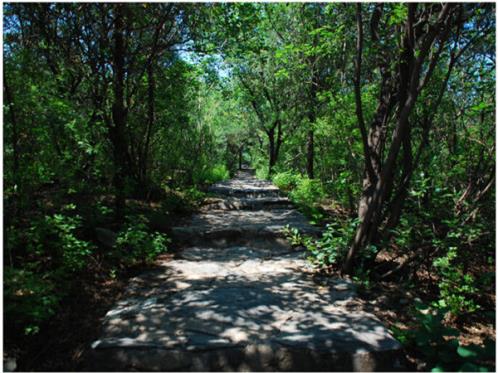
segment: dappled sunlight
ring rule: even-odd
[[[335,278],[317,279],[301,251],[293,249],[274,227],[294,223],[305,229],[311,229],[305,218],[294,209],[262,210],[234,210],[216,209],[217,205],[208,211],[193,216],[182,226],[174,229],[175,238],[182,237],[188,240],[177,252],[175,259],[160,261],[158,268],[131,279],[127,293],[105,317],[103,335],[93,346],[104,357],[111,355],[123,364],[152,369],[151,361],[139,362],[142,349],[148,349],[147,360],[153,355],[158,359],[158,369],[192,369],[197,358],[202,369],[223,370],[251,370],[296,369],[301,366],[311,370],[333,369],[335,361],[347,358],[338,367],[352,366],[371,354],[399,350],[400,344],[391,337],[377,319],[363,310],[355,302],[356,293],[351,281]],[[257,187],[264,193],[272,193],[277,189],[266,182],[258,181],[247,172],[240,172],[237,179],[216,184],[210,189],[218,191],[234,189],[239,193],[253,193]],[[207,233],[217,232],[216,237],[226,238],[230,229],[236,233],[230,242],[220,242]],[[180,359],[179,366],[170,362],[173,355]],[[297,361],[307,356],[305,366]],[[367,359],[369,369],[376,365]]]

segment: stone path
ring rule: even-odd
[[[247,171],[241,171],[233,180],[213,185],[210,190],[220,197],[209,199],[202,212],[182,222],[172,232],[175,241],[183,246],[175,260],[162,263],[160,268],[145,273],[131,280],[125,296],[106,315],[101,338],[93,343],[93,360],[95,370],[200,371],[259,371],[292,370],[296,371],[400,370],[400,345],[374,316],[362,310],[356,301],[353,284],[339,279],[317,280],[312,274],[302,252],[292,250],[283,238],[281,230],[287,224],[310,234],[318,233],[271,183],[257,180]]]

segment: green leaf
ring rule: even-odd
[[[444,372],[446,371],[442,365],[439,364],[437,365],[431,369],[431,372]]]
[[[480,346],[470,345],[468,346],[462,346],[458,347],[457,351],[458,355],[459,355],[464,358],[474,358],[478,356],[479,352],[477,349]]]

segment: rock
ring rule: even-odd
[[[96,228],[95,231],[96,231],[97,239],[100,243],[109,248],[113,248],[115,244],[117,239],[117,234],[114,232],[108,229],[104,228]]]

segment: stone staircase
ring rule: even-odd
[[[401,346],[375,317],[363,310],[351,283],[341,279],[320,279],[315,278],[301,251],[292,250],[282,235],[282,228],[287,224],[309,234],[319,233],[270,182],[256,180],[248,169],[229,181],[213,185],[210,190],[220,197],[207,200],[200,213],[180,222],[172,231],[174,242],[181,247],[175,259],[161,263],[159,268],[145,273],[131,280],[125,295],[105,316],[102,337],[93,343],[92,369],[119,371],[139,370],[152,371],[344,371],[402,370]]]

